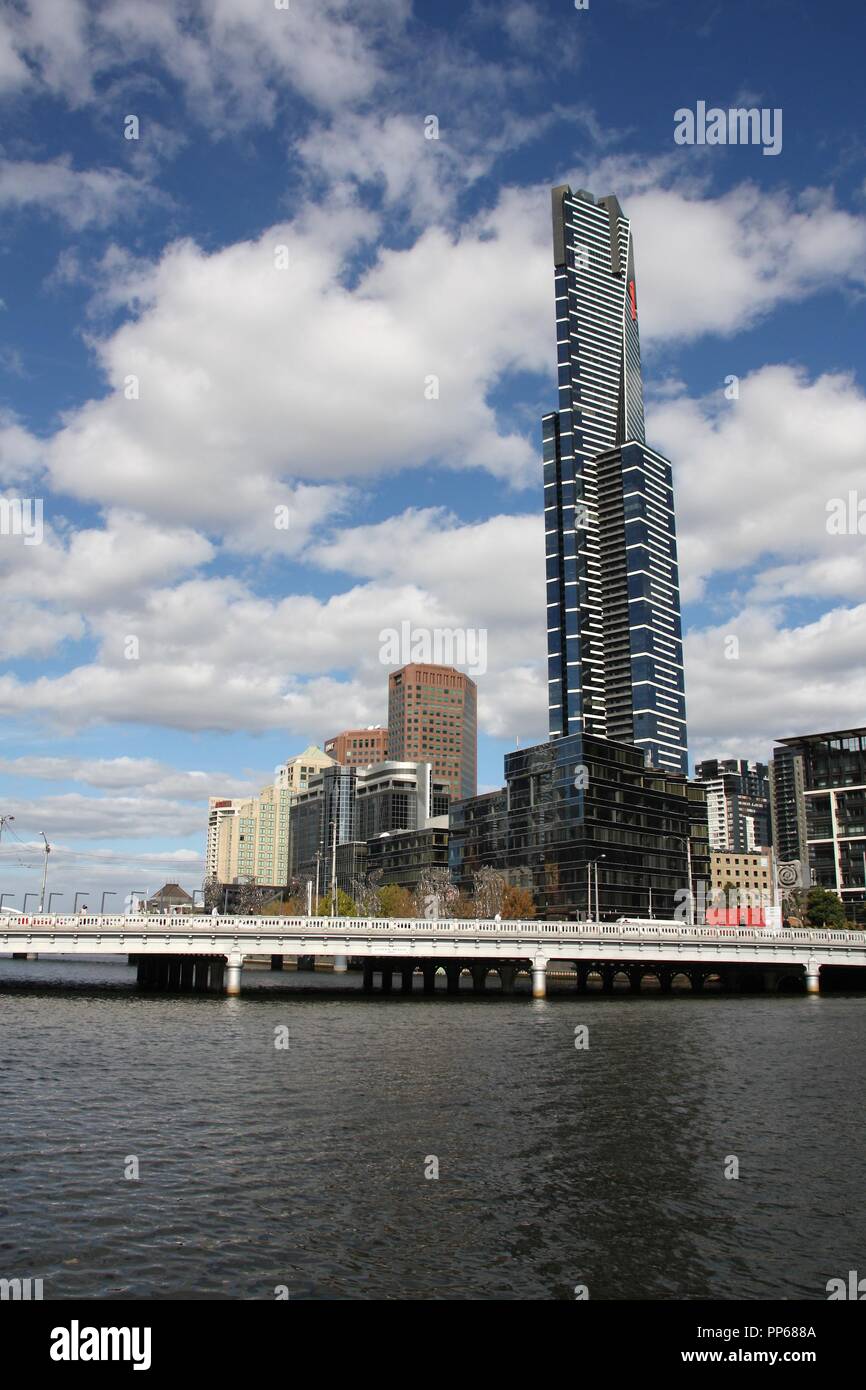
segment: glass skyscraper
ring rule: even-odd
[[[579,733],[629,742],[641,749],[651,766],[687,774],[688,766],[678,569],[671,464],[645,442],[634,250],[629,223],[615,196],[601,198],[560,185],[552,192],[559,408],[543,418],[549,701],[549,732],[552,739]]]

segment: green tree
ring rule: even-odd
[[[385,884],[379,889],[380,913],[385,918],[414,918],[416,914],[412,895],[405,887],[395,884]]]
[[[836,893],[819,886],[810,889],[807,901],[807,924],[812,927],[824,927],[843,930],[849,926],[842,903]]]
[[[338,889],[337,898],[337,916],[358,916],[355,902],[344,892]],[[331,896],[329,892],[320,899],[318,915],[326,917],[331,915]]]

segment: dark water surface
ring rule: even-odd
[[[245,972],[243,997],[139,995],[132,969],[109,962],[1,960],[0,965],[0,1277],[43,1278],[45,1297],[271,1299],[280,1284],[295,1298],[573,1298],[575,1285],[586,1284],[591,1298],[825,1299],[827,1279],[866,1269],[864,1122],[866,1111],[866,997],[574,997],[361,997],[358,978]],[[589,1025],[589,1050],[575,1050],[574,1029]],[[728,1155],[739,1158],[739,1180],[723,1177]],[[139,1159],[140,1181],[123,1177],[129,1156]],[[275,1048],[275,1029],[289,1027],[289,1049]],[[430,1156],[439,1160],[439,1180],[425,1178]]]

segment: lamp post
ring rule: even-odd
[[[3,901],[7,896],[14,897],[14,893],[10,892],[4,892],[0,894],[0,909],[2,909]],[[26,896],[25,898],[25,909],[26,907]]]
[[[331,918],[336,917],[338,902],[337,896],[336,873],[336,846],[337,824],[336,818],[331,822],[332,834],[332,852],[331,875]]]
[[[74,896],[73,915],[77,914],[78,908],[78,897],[88,897],[86,891],[84,892],[76,891]]]
[[[689,836],[672,836],[671,838],[686,845],[688,881],[688,925],[693,926],[694,922],[693,888],[692,877],[691,841]]]
[[[593,903],[592,892],[593,870],[595,875],[595,902],[596,920],[598,920],[598,873],[597,866],[599,861],[606,858],[606,854],[602,854],[593,859],[587,861],[588,885],[587,920],[591,922]]]
[[[106,896],[116,896],[117,892],[114,890],[107,890],[102,893],[100,909],[100,915],[104,915],[105,903]]]
[[[26,907],[27,899],[31,896],[38,897],[38,893],[34,891],[27,891],[24,896],[23,908],[23,912],[26,913]]]
[[[64,896],[65,893],[55,890],[49,894],[48,903],[48,909],[47,909],[49,916],[51,913],[51,904],[54,896]],[[40,903],[40,912],[42,912],[42,906]]]
[[[129,899],[130,903],[130,914],[134,910],[136,899],[136,894],[139,894],[140,898],[146,902],[147,894],[147,890],[133,890],[130,891]]]
[[[38,910],[40,914],[44,911],[45,893],[47,880],[48,858],[50,851],[50,846],[44,832],[40,832],[44,841],[44,851],[45,855],[39,908]],[[50,910],[50,898],[49,900],[49,912]]]

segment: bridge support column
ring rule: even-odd
[[[431,995],[435,993],[435,979],[437,967],[435,964],[424,963],[423,968],[423,990],[425,995]]]
[[[282,971],[284,966],[283,954],[272,954],[270,960],[270,967],[271,971]]]
[[[181,961],[178,986],[183,992],[191,992],[193,987],[194,961],[191,957],[180,957]]]
[[[486,979],[488,969],[487,965],[479,963],[473,963],[472,968],[473,991],[476,995],[485,993]]]
[[[393,971],[393,966],[383,964],[381,968],[381,988],[383,993],[390,993],[392,989]]]
[[[820,994],[820,966],[817,959],[811,958],[807,961],[805,979],[806,993],[813,996]]]
[[[546,975],[547,963],[546,959],[540,957],[536,957],[533,962],[532,969],[532,997],[535,999],[543,999],[546,995]]]
[[[641,992],[642,978],[642,967],[631,967],[628,972],[630,989],[631,993],[639,994]]]
[[[502,994],[514,995],[516,967],[510,964],[503,964],[498,967],[501,984]]]
[[[413,989],[414,963],[404,963],[401,968],[401,992],[405,994],[411,994]]]
[[[243,956],[238,953],[233,953],[227,958],[225,993],[229,996],[238,996],[241,992],[241,980],[243,961]]]
[[[336,955],[333,959],[333,969],[334,973],[346,973],[348,969],[348,957],[345,955]]]
[[[447,994],[457,994],[459,990],[460,966],[459,962],[446,962]]]
[[[602,969],[602,992],[605,994],[612,994],[614,991],[614,982],[615,972],[614,968],[609,966]]]
[[[365,993],[369,994],[373,992],[374,986],[374,972],[373,963],[366,959],[363,966],[363,989]]]

